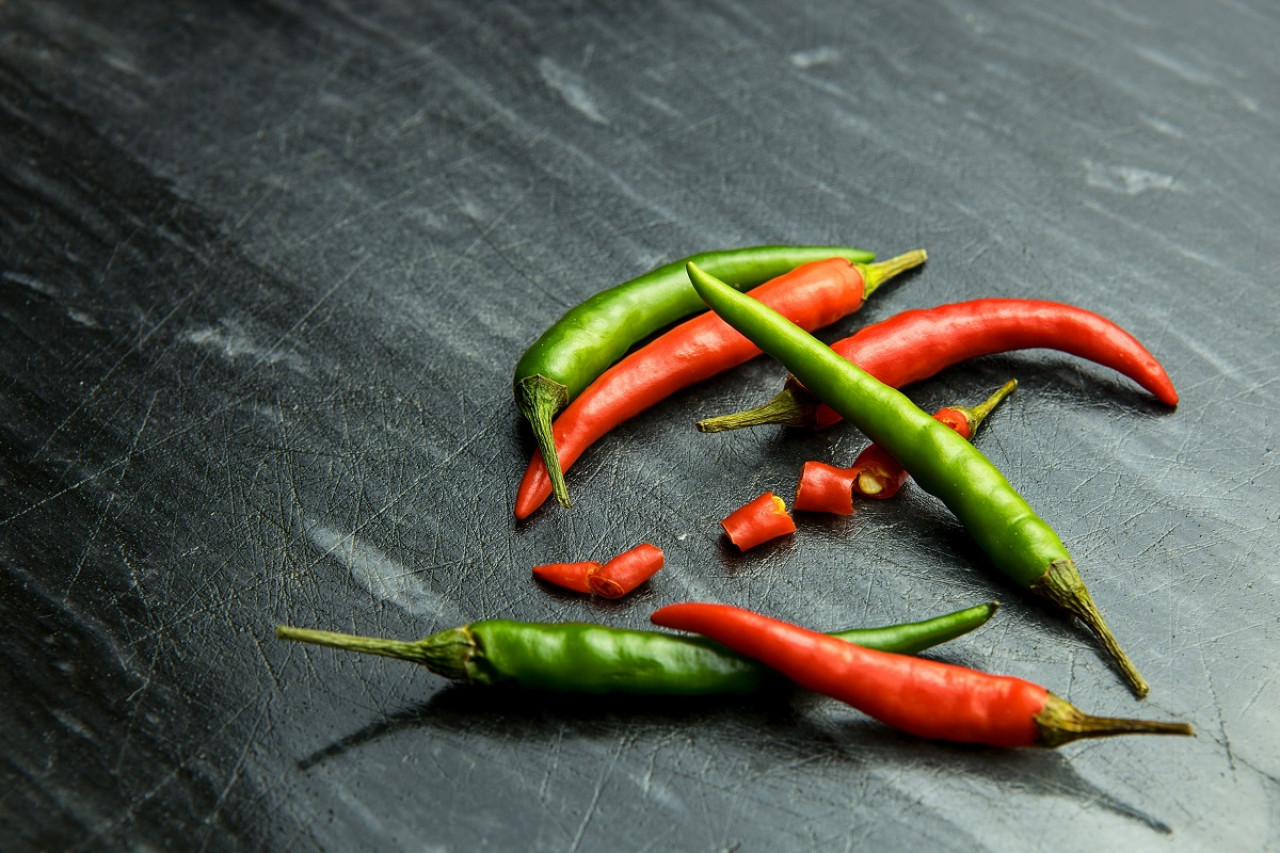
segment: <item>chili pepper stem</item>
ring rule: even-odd
[[[855,264],[863,276],[864,300],[870,296],[882,283],[906,271],[924,264],[927,259],[927,252],[922,249],[916,249],[875,264]]]
[[[954,408],[964,414],[969,423],[971,437],[976,434],[977,430],[982,423],[999,404],[1011,393],[1015,390],[1018,384],[1016,379],[1010,379],[984,402],[975,407],[955,406]]]
[[[567,508],[571,506],[553,433],[553,417],[568,404],[569,392],[565,385],[540,375],[534,375],[520,380],[515,387],[518,407],[531,426],[533,434],[549,476],[553,493],[558,503]]]
[[[767,403],[746,411],[703,419],[696,423],[697,430],[704,433],[713,433],[765,425],[779,425],[799,428],[811,425],[819,404],[809,394],[805,400],[791,389],[785,389]]]
[[[394,658],[424,665],[432,672],[443,677],[470,681],[473,675],[467,665],[477,649],[475,639],[465,627],[452,628],[414,642],[408,642],[287,626],[278,626],[275,633],[278,638],[338,649]]]
[[[1093,716],[1080,710],[1050,691],[1043,709],[1035,718],[1039,745],[1049,748],[1055,748],[1078,739],[1105,737],[1127,734],[1156,734],[1194,736],[1194,729],[1190,724],[1133,719]]]
[[[1149,693],[1149,686],[1121,647],[1098,610],[1072,559],[1054,561],[1042,576],[1030,584],[1031,591],[1044,596],[1080,619],[1102,644],[1113,662],[1138,698],[1143,698]]]

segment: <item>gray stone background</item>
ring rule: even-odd
[[[1277,422],[1280,12],[1265,2],[657,2],[7,2],[0,4],[0,585],[0,846],[7,850],[921,850],[1274,850],[1280,830]],[[1012,375],[1022,383],[977,442],[1070,546],[1102,610],[1154,688],[1135,702],[1087,635],[994,574],[945,508],[916,489],[837,521],[801,516],[795,537],[740,557],[721,543],[717,519],[766,488],[789,494],[804,459],[850,460],[864,442],[849,426],[807,436],[774,429],[704,437],[691,421],[758,402],[777,390],[783,371],[765,358],[672,399],[606,438],[569,473],[576,506],[515,522],[512,496],[532,448],[510,400],[510,373],[521,351],[571,304],[660,263],[705,249],[775,242],[854,243],[887,254],[926,246],[931,262],[823,334],[830,340],[901,310],[987,296],[1024,296],[1085,305],[1130,329],[1165,363],[1183,398],[1171,411],[1113,372],[1044,350],[978,359],[910,389],[922,408],[975,401]],[[643,628],[655,606],[688,599],[728,601],[826,630],[915,619],[997,598],[1004,606],[990,625],[935,652],[942,659],[1037,680],[1091,712],[1191,721],[1196,739],[1118,738],[1046,752],[965,748],[904,737],[831,700],[800,694],[714,700],[588,698],[454,687],[414,666],[276,642],[277,622],[409,638],[484,617],[589,621]],[[665,548],[668,567],[637,595],[614,604],[551,592],[528,578],[535,562],[613,554],[644,539]]]

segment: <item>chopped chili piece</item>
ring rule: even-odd
[[[1128,734],[1193,735],[1188,724],[1089,716],[1040,686],[1016,677],[993,675],[942,662],[879,651],[855,645],[743,609],[722,604],[686,603],[664,606],[650,617],[656,625],[701,634],[782,673],[800,686],[836,698],[893,727],[921,737],[1004,747],[1057,747],[1077,739]]]
[[[771,492],[767,492],[732,513],[720,522],[731,542],[744,552],[780,536],[794,532],[796,528],[794,521],[787,511],[785,501]]]
[[[832,344],[831,349],[885,384],[897,389],[927,378],[950,366],[981,355],[1035,348],[1048,348],[1084,358],[1128,376],[1167,405],[1176,405],[1179,397],[1167,373],[1151,353],[1128,332],[1104,317],[1077,307],[1049,301],[1018,299],[983,299],[902,312]],[[785,387],[772,401],[745,412],[705,419],[697,423],[700,431],[713,432],[772,424],[815,429],[826,428],[842,418],[790,376]]]
[[[759,355],[759,349],[712,313],[708,312],[671,329],[613,365],[580,393],[555,421],[553,429],[554,445],[561,468],[566,471],[598,438],[677,391],[717,375]],[[924,251],[914,251],[883,262],[867,265],[836,258],[805,264],[752,290],[750,296],[774,307],[806,328],[815,329],[829,324],[859,309],[867,297],[884,281],[925,261]],[[516,494],[515,515],[524,519],[542,505],[555,489],[542,455],[534,453]]]
[[[649,543],[643,543],[609,560],[589,576],[588,581],[591,591],[605,598],[614,599],[620,598],[628,594],[645,582],[664,566],[664,555],[661,549]]]
[[[509,683],[531,688],[573,692],[696,695],[750,692],[780,686],[778,674],[709,640],[654,631],[627,630],[586,623],[536,623],[505,620],[482,620],[409,642],[282,626],[277,628],[276,637],[339,649],[389,657],[424,665],[431,673],[477,685]],[[850,629],[832,634],[842,641],[909,655],[965,634],[986,623],[998,608],[994,601],[918,622],[864,629]]]
[[[853,481],[859,471],[855,468],[839,468],[816,460],[805,461],[798,484],[793,506],[796,511],[818,512],[849,516],[855,511],[852,497]]]
[[[533,576],[543,581],[569,590],[582,593],[591,593],[592,589],[589,583],[590,577],[601,568],[601,563],[593,561],[580,561],[578,562],[554,563],[535,566],[532,571]]]
[[[1067,549],[1050,526],[1041,519],[1001,473],[980,451],[915,406],[907,397],[879,381],[765,305],[733,290],[691,264],[690,277],[699,293],[719,315],[785,365],[801,383],[900,461],[924,490],[940,498],[957,517],[1000,571],[1032,592],[1042,595],[1078,618],[1093,632],[1136,695],[1145,696],[1150,688],[1120,646],[1095,605]]]

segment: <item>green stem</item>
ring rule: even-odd
[[[696,423],[697,429],[705,434],[766,425],[777,425],[793,427],[806,427],[812,424],[818,405],[810,395],[806,401],[790,389],[785,389],[767,403],[746,411],[703,419]]]
[[[922,249],[916,249],[881,262],[870,264],[856,264],[862,273],[864,282],[864,301],[882,284],[897,275],[901,273],[924,264],[927,259],[927,252]]]
[[[969,426],[970,440],[975,436],[979,427],[995,408],[1016,388],[1018,383],[1016,379],[1011,379],[982,403],[975,407],[958,406],[954,408],[965,416]]]
[[[553,493],[560,504],[565,507],[571,506],[554,438],[553,417],[567,405],[569,395],[567,386],[539,375],[521,379],[515,386],[518,407],[531,426],[534,437],[550,479]]]

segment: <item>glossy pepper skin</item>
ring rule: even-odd
[[[796,526],[782,499],[771,492],[766,493],[735,510],[719,523],[730,540],[742,553],[781,536],[795,532]]]
[[[1169,377],[1157,360],[1136,338],[1111,321],[1085,309],[1050,301],[1018,299],[982,299],[899,313],[832,344],[831,349],[888,386],[899,388],[928,378],[948,367],[977,356],[1035,348],[1048,348],[1080,357],[1125,374],[1170,407],[1176,405],[1179,397]],[[706,419],[698,423],[699,430],[710,432],[771,424],[818,429],[837,423],[842,416],[818,400],[793,378],[773,401],[746,412]]]
[[[722,604],[686,603],[664,606],[650,617],[656,625],[699,633],[782,673],[800,686],[840,700],[893,727],[921,737],[1001,747],[1056,746],[1081,738],[1135,733],[1192,735],[1191,727],[1183,724],[1095,717],[1083,713],[1040,686],[1016,677],[993,675],[946,663],[879,651],[834,640],[828,636],[746,610]]]
[[[486,620],[440,632],[412,643],[282,626],[276,630],[279,638],[396,658],[422,664],[435,674],[479,685],[509,683],[529,688],[569,692],[692,695],[752,692],[779,685],[778,677],[767,668],[730,651],[716,642],[661,632],[628,630],[584,623],[536,623],[505,620]],[[875,628],[849,630],[831,634],[839,640],[909,655],[945,642],[983,625],[998,609],[994,601],[918,622]]]
[[[528,348],[517,364],[513,382],[517,406],[532,427],[541,450],[556,475],[558,501],[567,505],[568,499],[550,438],[551,418],[638,341],[704,306],[689,287],[684,265],[691,259],[739,288],[753,287],[805,263],[838,256],[862,264],[874,261],[874,254],[861,249],[837,246],[789,246],[773,245],[704,253],[662,266],[638,277],[598,293],[569,310]]]
[[[616,599],[626,596],[647,581],[663,567],[665,560],[664,551],[650,543],[641,543],[606,562],[588,578],[589,588],[596,594],[609,599]]]
[[[708,379],[759,355],[759,350],[709,311],[673,328],[612,366],[576,398],[554,423],[553,438],[560,466],[567,471],[586,449],[612,429],[679,390]],[[925,253],[918,250],[875,265],[852,264],[841,257],[807,263],[752,290],[751,297],[766,302],[807,328],[819,329],[857,310],[880,283],[902,271],[924,263]],[[529,516],[551,496],[555,487],[541,454],[534,454],[518,490],[514,514],[521,519]]]
[[[1060,537],[1036,513],[993,464],[970,443],[914,405],[908,398],[842,357],[764,304],[741,295],[690,263],[689,274],[700,295],[719,315],[780,362],[809,390],[880,445],[908,470],[921,488],[941,499],[963,524],[998,570],[1019,584],[1044,596],[1077,617],[1095,634],[1137,696],[1145,696],[1150,689],[1104,622]]]

